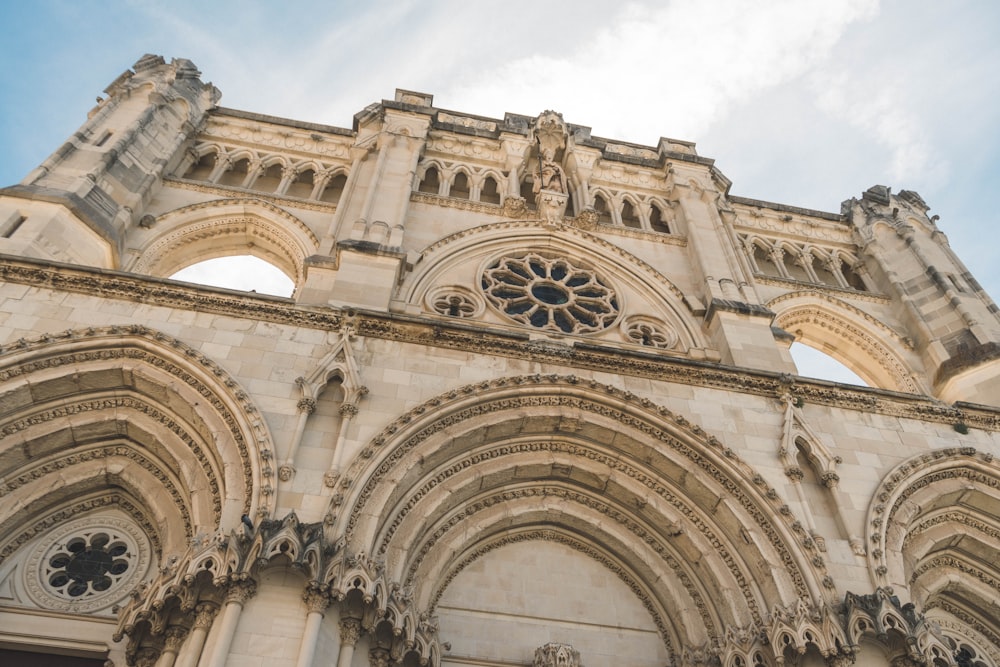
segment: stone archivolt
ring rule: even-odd
[[[611,561],[650,591],[658,610],[654,618],[670,618],[668,609],[691,608],[700,610],[695,623],[672,615],[664,641],[671,647],[721,641],[722,628],[731,624],[764,623],[769,607],[752,582],[774,582],[765,594],[771,599],[793,600],[825,595],[822,563],[809,536],[790,517],[776,524],[768,516],[785,517],[777,508],[778,497],[731,452],[697,426],[646,401],[625,395],[613,399],[574,378],[507,378],[503,382],[466,387],[421,405],[376,436],[342,477],[344,496],[332,505],[332,536],[343,531],[348,544],[385,558],[388,574],[413,587],[416,601],[431,606],[444,587],[432,588],[432,582],[451,579],[467,560],[519,524],[527,532],[537,516],[547,516],[568,538],[583,542],[599,526],[597,543],[620,548],[596,547],[599,562]],[[698,574],[690,571],[684,552],[699,551],[704,559]],[[741,604],[719,605],[726,588],[741,591]],[[765,562],[782,563],[782,570],[756,571]],[[516,484],[508,476],[514,465],[519,472]],[[558,436],[535,441],[534,436],[556,432]],[[645,545],[638,553],[623,546],[627,544]],[[615,441],[614,452],[598,443]]]
[[[312,231],[299,219],[269,202],[250,199],[223,199],[191,205],[158,216],[152,237],[135,250],[137,257],[127,268],[134,272],[166,277],[193,263],[218,257],[249,251],[281,269],[297,284],[302,284],[305,258],[314,253],[319,243]]]
[[[977,452],[972,448],[941,450],[918,456],[897,466],[881,484],[869,513],[870,566],[873,581],[883,586],[889,585],[909,595],[917,610],[935,610],[934,620],[956,618],[979,627],[982,635],[1000,637],[1000,627],[994,614],[968,610],[987,610],[1000,595],[1000,571],[997,567],[994,544],[1000,529],[994,509],[1000,501],[1000,468],[991,455]],[[955,494],[960,494],[960,502],[953,501]]]
[[[176,526],[175,539],[184,540],[198,530],[218,526],[226,514],[268,512],[267,481],[271,474],[269,436],[249,398],[223,370],[202,357],[201,364],[189,360],[194,351],[175,339],[138,327],[72,331],[17,346],[0,355],[0,392],[8,405],[21,405],[19,409],[7,411],[0,419],[0,433],[16,436],[26,451],[34,452],[30,458],[8,448],[1,492],[12,499],[42,498],[41,490],[51,474],[65,479],[68,472],[79,471],[80,492],[88,486],[86,469],[104,470],[116,456],[130,462],[125,474],[138,476],[128,483],[138,498],[151,488],[161,488],[176,501],[172,503],[180,523],[164,520],[162,526]],[[96,447],[76,434],[88,423],[92,438],[111,439],[111,444]],[[199,490],[200,505],[189,502],[193,488]],[[228,432],[225,442],[213,437],[212,432]],[[151,514],[165,520],[164,515],[154,509]],[[53,448],[72,446],[57,453]],[[4,438],[10,448],[14,438]],[[50,503],[55,496],[44,494]]]
[[[772,300],[766,306],[776,312],[775,325],[794,334],[804,340],[819,345],[833,337],[842,342],[835,347],[837,356],[849,366],[868,376],[874,385],[911,393],[920,393],[922,386],[913,367],[920,363],[909,354],[906,362],[896,350],[906,350],[907,344],[897,334],[871,316],[866,316],[859,310],[839,300],[827,298],[820,303],[808,293],[798,292]]]

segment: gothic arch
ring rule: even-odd
[[[934,618],[958,620],[993,641],[1000,639],[1000,626],[995,611],[995,602],[1000,596],[1000,569],[996,561],[995,544],[1000,535],[1000,464],[990,455],[967,447],[944,449],[921,455],[900,464],[882,481],[868,514],[869,567],[876,586],[889,586]]]
[[[513,221],[490,224],[448,236],[425,248],[414,270],[399,288],[400,298],[433,313],[427,298],[441,288],[453,285],[480,285],[483,270],[501,257],[532,251],[584,262],[616,288],[621,315],[617,321],[632,313],[640,313],[661,319],[676,331],[678,340],[674,349],[683,353],[695,348],[705,348],[709,346],[700,327],[683,300],[683,293],[663,275],[637,257],[585,231],[564,225],[555,230],[544,227],[537,221]],[[494,314],[498,323],[510,322]],[[611,337],[612,326],[603,335]]]
[[[841,300],[817,291],[803,290],[779,296],[765,305],[777,314],[773,324],[796,335],[797,340],[804,342],[828,354],[842,363],[874,387],[911,393],[928,393],[914,368],[920,362],[911,355],[902,356],[897,350],[908,349],[908,342],[874,317],[865,313]]]
[[[266,426],[247,397],[220,367],[177,340],[137,325],[67,332],[9,346],[0,353],[0,434],[0,470],[5,500],[23,508],[0,525],[0,553],[9,554],[35,526],[42,526],[52,516],[65,514],[80,498],[92,496],[117,505],[152,525],[151,539],[167,552],[181,552],[196,533],[238,524],[241,514],[264,515],[270,513],[270,440]]]
[[[224,199],[190,205],[164,214],[156,220],[156,233],[138,247],[136,257],[125,269],[132,272],[167,277],[186,267],[201,261],[232,255],[250,254],[273,264],[299,286],[303,278],[305,258],[317,251],[318,239],[301,220],[268,202],[250,199]]]
[[[481,553],[512,539],[558,539],[620,573],[660,625],[664,642],[672,652],[720,638],[730,625],[764,627],[769,601],[825,600],[822,563],[811,542],[759,476],[700,428],[660,407],[615,388],[571,377],[533,376],[509,378],[457,389],[415,408],[386,428],[350,464],[338,484],[344,496],[335,498],[327,518],[329,535],[343,535],[349,549],[384,563],[387,578],[412,588],[417,608],[432,607],[453,576]]]

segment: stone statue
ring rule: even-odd
[[[565,175],[560,165],[555,162],[554,157],[554,152],[549,148],[540,148],[539,161],[540,161],[539,176],[535,181],[533,187],[533,193],[537,196],[539,192],[543,190],[567,194],[568,190]]]

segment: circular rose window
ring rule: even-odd
[[[70,522],[56,529],[33,549],[25,583],[30,596],[45,607],[55,609],[93,610],[108,606],[123,597],[140,580],[150,561],[150,550],[147,538],[133,522],[116,517],[98,517]]]
[[[591,270],[576,266],[566,259],[545,257],[533,253],[518,257],[504,257],[483,272],[482,287],[492,304],[514,320],[542,329],[571,333],[581,333],[601,330],[609,326],[618,315],[618,303],[614,291],[600,280]]]

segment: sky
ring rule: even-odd
[[[834,212],[875,183],[919,192],[957,253],[990,294],[1000,299],[1000,270],[994,197],[1000,183],[1000,4],[992,0],[664,0],[659,2],[414,0],[351,2],[289,0],[285,2],[66,0],[0,1],[0,22],[7,27],[0,51],[0,186],[18,182],[74,132],[105,87],[145,53],[190,59],[223,92],[222,106],[349,128],[355,113],[401,88],[434,94],[435,106],[496,118],[512,112],[533,116],[548,108],[561,112],[568,123],[590,126],[595,135],[655,146],[660,136],[692,141],[733,183],[731,194]]]

